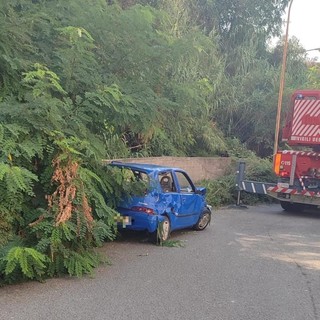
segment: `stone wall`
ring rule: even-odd
[[[220,177],[224,175],[227,169],[231,163],[231,158],[225,157],[150,157],[148,158],[139,158],[117,159],[117,161],[127,162],[134,163],[144,163],[155,164],[164,166],[177,167],[182,169],[186,171],[194,182],[196,182],[204,179],[209,180],[215,179]]]

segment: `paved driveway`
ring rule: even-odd
[[[180,248],[158,247],[142,241],[143,237],[130,237],[122,241],[105,245],[102,252],[110,256],[113,265],[99,268],[93,278],[73,279],[75,278],[52,279],[43,284],[35,282],[0,288],[0,320],[13,319],[112,319],[166,319],[185,320],[189,319],[258,320],[320,320],[320,214],[312,213],[299,214],[283,212],[278,205],[254,207],[244,210],[220,210],[215,212],[213,222],[209,228],[202,232],[189,231],[175,232],[172,238],[183,242],[186,247]]]

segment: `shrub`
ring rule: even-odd
[[[222,206],[236,203],[237,195],[237,190],[235,184],[237,162],[241,159],[237,158],[233,158],[230,166],[224,176],[215,180],[206,180],[199,183],[200,184],[207,188],[207,203],[215,207],[220,207]],[[246,175],[245,179],[254,181],[265,182],[276,182],[276,177],[273,172],[272,167],[272,162],[268,159],[261,159],[250,153],[250,157],[241,160],[245,161],[246,165]],[[264,195],[253,194],[242,192],[241,198],[243,203],[248,204],[252,204],[262,202],[269,202],[273,200],[269,197]]]

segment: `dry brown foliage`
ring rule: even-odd
[[[57,225],[58,225],[67,221],[72,217],[72,215],[78,207],[75,207],[74,203],[78,192],[82,192],[82,203],[81,208],[85,218],[88,226],[91,226],[93,220],[92,213],[92,209],[89,204],[86,196],[84,192],[84,188],[83,183],[80,183],[81,190],[78,190],[79,186],[79,181],[77,181],[78,177],[77,176],[79,164],[69,159],[66,165],[62,165],[60,160],[61,159],[57,158],[53,160],[53,166],[55,169],[52,177],[52,181],[58,183],[58,186],[55,192],[51,195],[47,196],[49,210],[53,208],[54,204],[57,204],[58,208],[58,212],[55,220]],[[78,220],[78,227],[80,224],[80,219],[76,219]]]

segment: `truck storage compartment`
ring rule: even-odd
[[[290,104],[290,108],[283,131],[282,140],[287,142],[290,145],[305,145],[312,146],[320,144],[320,102],[319,91],[314,91],[310,90],[308,91],[296,91],[293,95]]]

